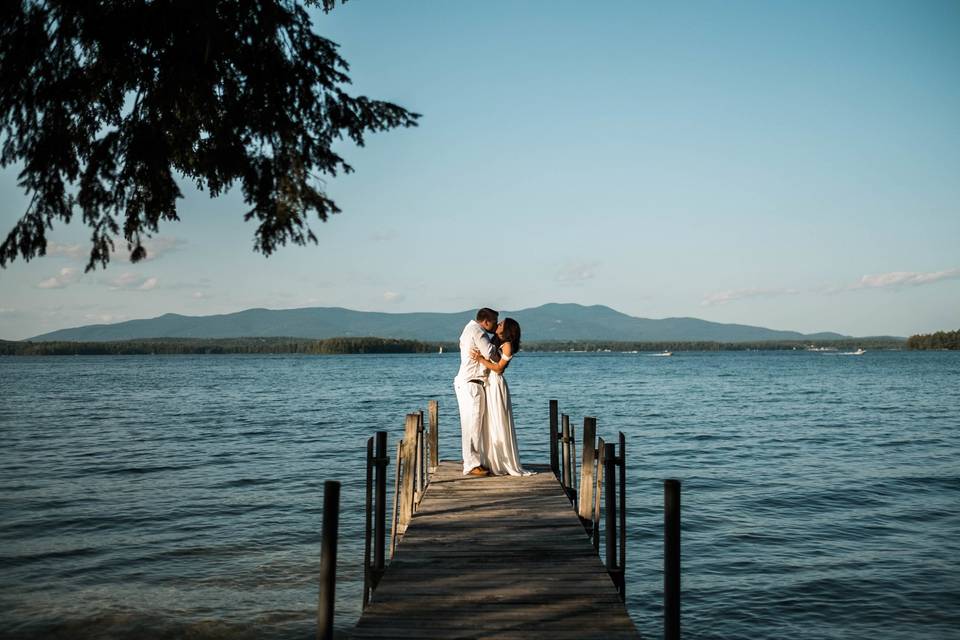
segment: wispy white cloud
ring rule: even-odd
[[[173,236],[157,236],[143,240],[143,245],[147,253],[141,262],[147,262],[155,260],[185,244],[186,240]],[[77,261],[86,262],[89,257],[90,246],[81,244],[69,244],[52,241],[47,243],[46,255],[66,258]],[[126,248],[126,241],[122,238],[113,237],[115,250],[111,255],[111,260],[120,263],[129,263],[129,252]]]
[[[798,290],[787,288],[748,288],[746,289],[730,290],[706,295],[701,302],[701,306],[712,306],[721,305],[740,300],[755,298],[772,298],[787,295],[794,295],[800,293]]]
[[[146,251],[146,255],[140,262],[147,262],[155,260],[185,244],[186,240],[172,236],[155,236],[157,237],[148,238],[142,243]],[[126,250],[126,242],[122,239],[115,239],[117,249],[116,253],[110,257],[121,262],[129,262],[129,251]]]
[[[158,283],[158,277],[148,277],[128,272],[126,272],[108,282],[108,287],[112,290],[145,291],[149,291],[155,289]]]
[[[47,245],[46,255],[50,256],[65,257],[79,261],[86,260],[89,249],[79,244],[68,244],[50,241]]]
[[[79,271],[71,267],[66,267],[61,269],[57,275],[43,280],[36,287],[43,289],[55,289],[64,288],[76,280],[79,276]]]
[[[581,284],[596,277],[596,272],[601,263],[597,261],[578,261],[576,262],[568,262],[562,265],[555,274],[555,280],[559,283],[567,285],[574,285]]]
[[[960,267],[936,272],[892,272],[880,274],[864,275],[857,282],[842,286],[823,286],[811,288],[807,292],[813,294],[834,295],[867,289],[882,289],[895,290],[924,285],[952,279],[960,279]],[[722,305],[740,300],[755,298],[771,298],[802,293],[802,291],[794,288],[748,288],[707,294],[701,302],[702,306]]]
[[[391,303],[395,303],[404,300],[405,296],[400,293],[391,291],[383,292],[383,297],[384,301]]]
[[[212,294],[200,291],[195,291],[191,297],[196,300],[209,299],[213,297]]]
[[[960,278],[960,267],[948,270],[933,272],[892,272],[880,274],[865,275],[856,283],[847,288],[852,290],[878,288],[903,288],[930,284],[944,280]]]

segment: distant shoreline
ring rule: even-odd
[[[456,342],[430,342],[372,337],[345,337],[320,340],[284,337],[261,338],[190,339],[170,338],[92,342],[52,341],[48,342],[0,341],[0,355],[14,356],[65,355],[154,355],[253,354],[296,354],[319,355],[374,354],[454,353],[459,350]],[[907,340],[866,338],[858,339],[807,341],[722,342],[694,341],[621,342],[615,341],[532,341],[523,343],[523,350],[530,352],[585,352],[742,351],[762,350],[767,351],[804,350],[812,346],[838,349],[903,350],[910,348]]]

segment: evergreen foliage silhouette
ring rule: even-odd
[[[336,0],[301,2],[294,0],[182,0],[126,1],[12,0],[0,4],[0,165],[23,164],[17,183],[31,199],[27,209],[0,246],[0,265],[45,254],[47,230],[79,213],[92,233],[87,271],[108,264],[117,237],[123,237],[134,263],[147,255],[142,241],[157,231],[160,221],[177,221],[178,176],[215,197],[237,184],[248,207],[244,219],[257,221],[253,248],[267,256],[288,242],[301,245],[318,241],[308,223],[313,214],[322,221],[341,210],[325,192],[323,177],[353,170],[331,147],[345,137],[362,147],[366,133],[416,125],[419,116],[397,105],[346,93],[348,65],[335,43],[316,34],[305,6],[313,5],[330,12]]]

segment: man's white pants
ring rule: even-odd
[[[482,428],[485,412],[485,390],[484,385],[463,380],[455,379],[454,384],[461,420],[463,471],[464,475],[482,464]]]

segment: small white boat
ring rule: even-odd
[[[668,351],[664,351],[659,353],[648,354],[649,356],[658,357],[664,357],[673,356],[672,352]]]
[[[443,354],[443,348],[441,345],[439,348],[438,354]]]

